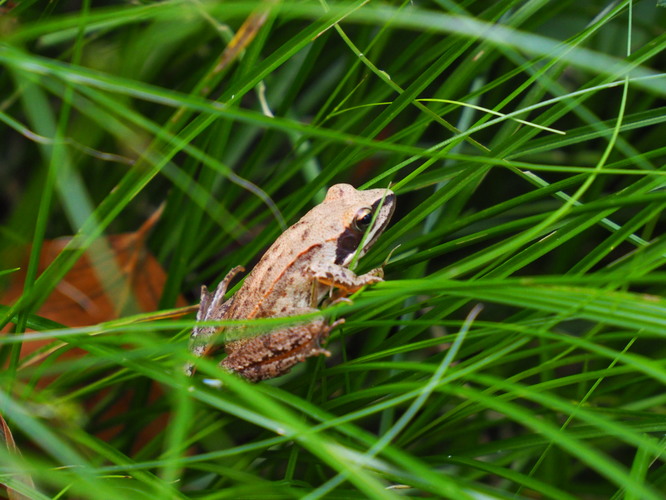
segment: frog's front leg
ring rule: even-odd
[[[331,264],[327,266],[320,266],[312,268],[314,278],[320,283],[327,286],[332,286],[341,290],[346,294],[354,293],[363,287],[383,281],[383,269],[379,267],[361,275],[357,275],[352,271],[345,267],[339,265]]]
[[[231,281],[236,275],[245,269],[241,266],[237,266],[231,270],[219,284],[214,293],[209,292],[206,286],[202,286],[200,304],[196,319],[197,321],[218,320],[223,319],[225,313],[231,305],[232,299],[225,302],[224,297]],[[214,338],[222,328],[213,326],[195,326],[190,338],[189,350],[195,357],[202,357],[209,351],[212,346]],[[193,375],[195,368],[192,363],[187,363],[184,369],[185,373],[189,376]]]

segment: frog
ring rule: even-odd
[[[189,350],[196,357],[205,356],[212,348],[218,335],[224,332],[226,357],[219,363],[223,368],[251,382],[258,382],[286,374],[297,364],[317,355],[331,356],[322,344],[332,330],[344,322],[343,318],[331,323],[321,314],[320,304],[340,301],[364,287],[383,281],[383,268],[379,267],[359,276],[349,269],[351,263],[364,255],[387,227],[395,208],[395,194],[389,189],[358,190],[349,184],[335,184],[328,189],[325,198],[279,236],[263,255],[235,294],[225,301],[225,294],[234,277],[244,270],[240,265],[232,269],[212,293],[203,285],[196,321],[229,320],[249,320],[263,318],[288,318],[293,316],[312,315],[305,320],[286,325],[280,325],[269,331],[255,336],[243,335],[246,326],[196,326],[191,334]],[[194,363],[187,363],[185,372],[189,377],[195,372]]]

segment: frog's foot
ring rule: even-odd
[[[336,327],[341,325],[345,323],[345,319],[344,318],[340,318],[330,325],[329,329],[327,333],[334,329]],[[350,303],[352,303],[352,301],[348,299],[340,298],[342,299],[337,299],[342,301],[344,300],[346,300]]]
[[[365,276],[372,276],[380,278],[383,280],[384,275],[383,264],[382,267],[380,267],[373,269],[364,275]]]
[[[231,300],[225,301],[224,297],[231,282],[237,274],[244,271],[243,266],[236,266],[228,272],[224,279],[218,285],[214,292],[210,292],[204,284],[201,289],[201,298],[198,313],[197,311],[196,321],[218,320],[223,319],[232,302]],[[195,326],[190,337],[189,348],[190,352],[197,358],[203,357],[215,347],[214,342],[222,328],[213,326]],[[195,373],[196,369],[195,365],[191,362],[187,362],[183,369],[186,376],[190,377]]]
[[[225,295],[230,283],[236,275],[244,271],[243,266],[236,266],[228,272],[224,279],[219,284],[214,292],[210,292],[204,284],[201,289],[201,297],[199,310],[197,316],[197,320],[201,321],[209,319],[221,319],[228,306],[228,300],[225,304],[224,295]]]
[[[340,318],[331,324],[323,331],[312,339],[312,345],[311,352],[310,356],[319,355],[323,355],[330,358],[331,352],[321,347],[321,341],[327,338],[330,332],[335,328],[345,323],[345,318]]]

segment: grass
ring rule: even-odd
[[[0,451],[0,480],[13,494],[34,498],[382,498],[430,496],[457,499],[502,498],[659,499],[666,490],[666,365],[664,194],[664,21],[666,11],[654,2],[480,2],[192,2],[176,0],[158,3],[5,3],[0,21],[0,118],[2,130],[2,276],[10,280],[17,266],[11,258],[29,243],[21,298],[0,308],[0,321],[12,330],[0,339],[0,354],[6,368],[0,380],[0,412],[13,436]],[[222,372],[214,360],[202,360],[195,380],[181,376],[193,315],[167,319],[141,309],[131,294],[124,314],[86,326],[43,318],[39,309],[82,255],[88,255],[106,296],[116,301],[111,241],[101,237],[134,231],[162,204],[164,211],[145,244],[167,273],[154,301],[160,314],[197,302],[200,285],[214,286],[234,265],[250,268],[279,233],[323,197],[326,187],[338,181],[364,188],[392,186],[398,197],[394,220],[358,268],[362,273],[385,262],[386,281],[325,312],[346,319],[327,344],[334,356],[309,360],[284,377],[253,385]],[[45,270],[38,267],[40,250],[55,237],[75,235]],[[20,345],[45,344],[36,355],[20,357]],[[222,389],[203,384],[203,377],[223,380]]]

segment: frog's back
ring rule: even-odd
[[[372,212],[380,207],[384,214],[365,245],[369,246],[388,221],[393,210],[394,193],[387,189],[357,190],[349,184],[336,184],[329,189],[323,202],[313,208],[296,223],[285,231],[268,250],[246,279],[242,287],[236,294],[226,315],[226,319],[246,319],[264,317],[290,316],[312,307],[313,286],[319,287],[314,291],[319,298],[325,287],[316,283],[314,269],[327,269],[337,265],[345,268],[360,242],[363,233],[356,225],[357,217],[369,224]]]
[[[318,218],[319,205],[313,209],[298,222],[286,230],[265,253],[246,279],[242,287],[236,294],[232,305],[226,315],[226,319],[247,319],[254,318],[288,316],[290,310],[309,306],[312,291],[313,279],[311,271],[311,263],[315,260],[333,258],[328,256],[329,241],[321,234],[336,234],[345,229],[330,223],[323,228],[322,224],[313,225],[310,220]]]

